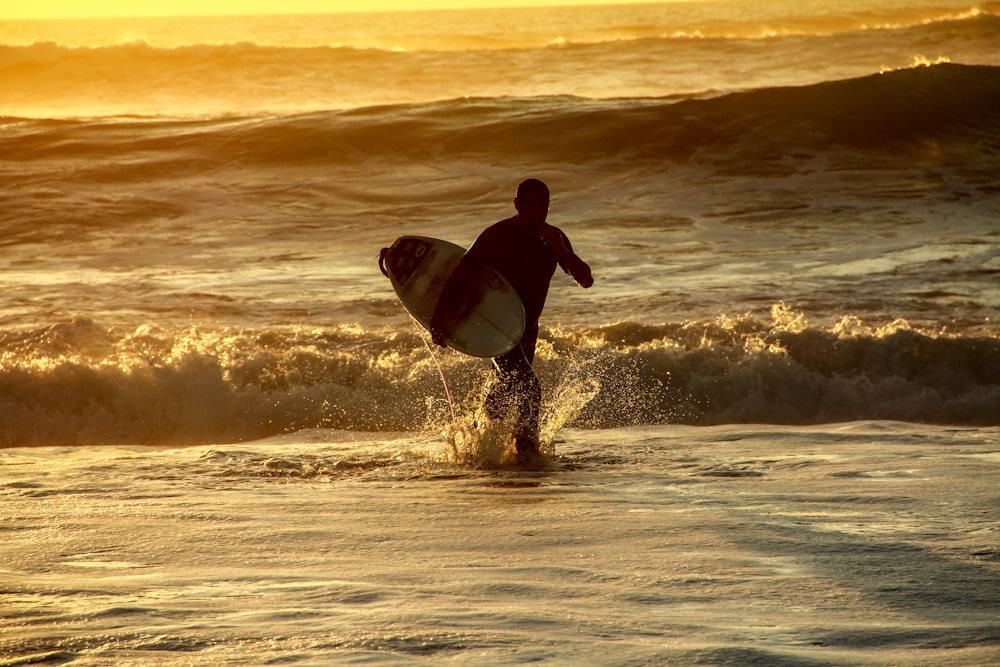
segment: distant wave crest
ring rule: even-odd
[[[602,101],[573,98],[477,98],[304,114],[195,121],[143,119],[107,119],[103,121],[4,121],[9,128],[0,142],[7,156],[49,159],[61,152],[86,153],[96,162],[140,147],[122,144],[122,130],[131,124],[142,124],[142,149],[150,168],[162,171],[175,161],[182,167],[238,160],[246,164],[317,163],[351,164],[384,156],[422,158],[430,153],[505,160],[515,144],[520,158],[559,162],[626,160],[651,162],[705,160],[738,170],[776,169],[790,155],[821,155],[840,147],[871,152],[896,147],[902,152],[920,150],[931,139],[939,150],[1000,141],[1000,67],[955,65],[945,63],[802,87],[760,89],[710,98],[619,100]],[[121,178],[143,178],[143,163],[130,163]]]
[[[285,114],[395,104],[423,103],[463,97],[495,98],[569,95],[592,99],[643,98],[812,83],[819,77],[849,76],[903,67],[915,56],[934,61],[942,57],[971,64],[998,65],[992,44],[1000,43],[1000,4],[954,16],[931,18],[917,11],[899,27],[868,27],[863,18],[851,18],[853,29],[832,18],[808,19],[825,28],[758,26],[759,34],[727,33],[733,26],[678,28],[665,35],[657,26],[599,29],[584,35],[538,35],[535,43],[514,44],[498,38],[439,35],[425,43],[410,44],[350,42],[287,45],[247,42],[182,44],[170,47],[141,41],[72,47],[50,42],[0,47],[0,115],[59,118],[128,115],[203,117],[236,113]]]
[[[623,44],[629,42],[707,40],[757,40],[790,37],[814,37],[875,31],[881,32],[942,27],[972,33],[994,26],[1000,14],[1000,2],[986,2],[963,8],[940,8],[926,7],[879,9],[770,17],[765,20],[712,18],[690,19],[678,25],[639,21],[631,24],[614,24],[601,29],[590,25],[578,31],[568,24],[556,35],[546,26],[535,30],[523,24],[518,31],[486,35],[463,32],[420,33],[379,35],[377,31],[330,42],[300,42],[228,40],[215,42],[163,44],[131,39],[97,44],[65,44],[49,41],[9,44],[0,48],[11,49],[27,62],[33,59],[73,58],[95,53],[139,53],[165,58],[195,51],[205,58],[243,55],[252,57],[257,50],[265,54],[321,52],[350,49],[392,52],[534,49]],[[8,51],[1,60],[12,57]]]

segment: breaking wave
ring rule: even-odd
[[[149,444],[197,444],[245,441],[310,428],[395,432],[446,428],[450,418],[438,371],[417,331],[367,331],[351,327],[322,330],[164,331],[149,327],[120,332],[86,319],[36,330],[8,331],[0,334],[0,445]],[[679,423],[704,425],[726,423],[806,424],[874,419],[960,425],[1000,425],[1000,340],[990,337],[951,337],[914,330],[901,320],[873,326],[849,316],[829,327],[810,325],[803,316],[778,303],[769,320],[749,317],[654,325],[621,322],[578,331],[549,330],[543,334],[536,365],[546,391],[547,408],[558,412],[561,395],[580,395],[579,387],[596,392],[568,425],[583,428]],[[450,351],[439,356],[459,414],[473,410],[489,365]]]

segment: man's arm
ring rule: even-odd
[[[595,282],[589,265],[576,255],[564,234],[557,228],[550,225],[544,225],[539,233],[542,242],[553,248],[561,265],[566,269],[578,284],[585,288],[591,287]]]

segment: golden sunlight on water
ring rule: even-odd
[[[158,16],[202,16],[333,13],[400,11],[421,11],[426,10],[492,8],[500,6],[540,6],[606,4],[627,4],[629,0],[518,0],[433,0],[429,2],[422,0],[375,0],[368,2],[360,10],[358,3],[347,0],[294,0],[290,2],[278,0],[216,0],[208,2],[197,0],[162,0],[140,3],[110,0],[79,3],[72,0],[45,0],[40,2],[15,1],[0,10],[0,20],[35,18],[93,18]]]

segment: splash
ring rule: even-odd
[[[445,426],[444,436],[448,446],[447,461],[461,465],[489,469],[506,467],[514,463],[515,454],[513,440],[517,417],[511,411],[496,420],[488,417],[483,407],[483,402],[494,380],[491,376],[482,383],[482,389],[470,398],[463,407],[460,417]],[[552,460],[556,453],[555,442],[558,434],[564,426],[574,421],[590,401],[600,393],[601,385],[596,379],[588,376],[593,364],[573,355],[561,360],[559,372],[553,377],[550,371],[543,383],[543,400],[541,408],[539,436],[540,452],[545,460]],[[552,357],[551,346],[541,340],[539,357]]]
[[[513,437],[514,427],[513,418],[509,416],[502,419],[488,419],[482,410],[478,409],[458,419],[447,426],[444,435],[448,448],[446,459],[449,463],[481,469],[493,469],[505,467],[511,464],[514,459]]]

